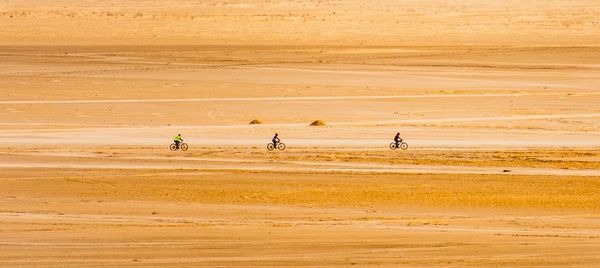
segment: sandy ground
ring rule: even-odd
[[[451,154],[469,156],[467,162],[443,165],[449,172],[429,173],[429,165],[415,165],[414,171],[376,170],[380,163],[394,162],[397,158],[381,151],[379,157],[365,158],[366,152],[351,151],[352,155],[363,155],[357,162],[344,161],[339,151],[297,151],[275,156],[262,150],[243,150],[204,149],[175,156],[162,149],[104,148],[75,148],[76,153],[57,148],[35,149],[35,154],[18,152],[1,155],[4,165],[0,169],[2,188],[0,220],[2,227],[2,267],[159,266],[278,266],[282,265],[332,267],[356,265],[361,266],[523,266],[595,267],[598,263],[600,232],[598,176],[546,175],[519,175],[503,172],[508,167],[523,165],[528,161],[516,161],[505,152],[463,152],[439,151],[423,155],[423,159],[447,161]],[[468,173],[450,174],[454,171],[469,169],[479,165],[491,170],[497,165],[495,174]],[[573,153],[591,157],[588,168],[598,169],[598,151]],[[477,162],[493,155],[506,155],[491,164]],[[566,160],[559,158],[565,166],[586,161],[585,157]],[[542,163],[528,152],[519,152],[534,165]],[[34,168],[22,167],[19,161],[47,164]],[[323,169],[340,162],[352,169]],[[381,160],[363,171],[364,161]],[[316,153],[330,160],[308,160]],[[552,155],[552,152],[536,152],[540,155]],[[543,174],[547,169],[534,168]],[[240,169],[256,167],[262,165],[261,169]]]
[[[347,267],[600,267],[600,36],[600,5],[592,1],[226,1],[60,1],[0,1],[0,267]],[[185,152],[167,150],[173,136],[180,132],[191,148]],[[286,151],[266,151],[266,145],[276,131],[287,145]],[[392,151],[387,147],[398,130],[410,147],[405,151]],[[325,121],[325,126],[308,126],[315,120]],[[249,125],[256,118],[263,124]]]
[[[334,1],[315,0],[299,1],[269,0],[192,1],[186,0],[146,0],[130,1],[108,0],[77,1],[69,0],[5,0],[0,3],[0,44],[92,44],[122,44],[125,39],[128,44],[238,44],[335,45],[343,44],[366,45],[453,45],[457,44],[538,45],[597,45],[600,40],[598,33],[600,8],[596,1],[549,0],[509,0],[499,1],[453,0],[442,1],[428,0],[386,0],[368,1],[356,0]],[[407,50],[403,47],[390,49],[398,51]]]

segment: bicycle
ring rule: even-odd
[[[282,151],[286,149],[286,145],[283,143],[277,143],[276,147],[275,144],[271,143],[270,142],[267,146],[267,149],[270,151],[272,151],[276,148]]]
[[[187,151],[188,149],[188,145],[185,143],[181,142],[179,148],[180,149],[183,151]],[[170,148],[171,151],[176,151],[178,149],[176,143],[172,143],[169,148]]]
[[[395,150],[399,148],[403,150],[409,149],[408,148],[408,144],[405,142],[401,142],[395,143],[397,142],[392,142],[389,147],[390,147],[391,150]]]

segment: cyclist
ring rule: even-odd
[[[174,143],[176,144],[176,148],[179,149],[180,147],[180,145],[183,140],[181,136],[181,134],[177,134],[174,138]]]
[[[275,148],[277,148],[277,144],[281,141],[280,140],[278,136],[278,132],[277,134],[276,132],[272,139],[272,142]]]
[[[398,148],[400,143],[403,141],[401,137],[400,138],[400,134],[399,132],[395,135],[394,140],[396,144],[397,149]]]

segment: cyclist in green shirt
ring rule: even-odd
[[[181,134],[177,134],[174,138],[174,141],[176,145],[177,149],[181,148],[180,147],[180,145],[183,140],[181,136]]]

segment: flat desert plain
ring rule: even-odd
[[[0,267],[347,267],[600,267],[600,4],[596,1],[249,1],[9,1],[0,1]],[[266,145],[276,131],[288,148],[283,151],[267,151]],[[190,150],[170,151],[168,147],[176,133],[181,133]],[[388,147],[395,133],[400,131],[409,150],[392,150]],[[309,126],[318,119],[326,125]]]

